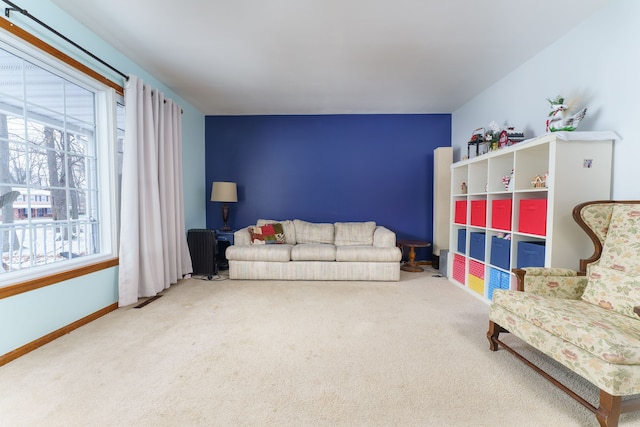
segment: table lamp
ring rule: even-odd
[[[228,226],[229,210],[227,203],[233,202],[237,202],[237,186],[235,182],[213,182],[211,196],[211,201],[223,203],[222,207],[223,227],[219,230],[224,231],[229,231],[232,229]]]

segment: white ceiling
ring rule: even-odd
[[[603,5],[606,0],[226,0],[51,0],[56,4],[207,115],[268,114],[423,113],[450,113],[513,70],[577,25]]]

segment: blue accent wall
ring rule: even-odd
[[[395,231],[398,238],[432,240],[433,183],[433,151],[437,146],[451,146],[451,114],[413,114],[409,115],[304,115],[282,116],[206,116],[205,123],[206,188],[210,195],[212,181],[232,181],[238,184],[238,203],[230,204],[230,226],[235,229],[254,224],[258,218],[279,219],[299,219],[314,222],[359,221],[372,220]],[[208,201],[207,206],[207,227],[217,229],[222,225],[221,204]],[[431,250],[425,249],[418,253],[418,259],[431,259]]]

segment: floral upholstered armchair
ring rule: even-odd
[[[595,250],[592,256],[580,261],[580,271],[555,268],[527,268],[514,270],[518,278],[518,290],[495,290],[491,306],[488,336],[491,350],[496,351],[500,345],[514,353],[516,352],[498,338],[501,332],[510,332],[551,357],[600,388],[600,404],[597,408],[546,374],[548,379],[594,413],[602,426],[617,426],[620,413],[640,410],[640,398],[622,400],[623,396],[640,394],[640,201],[598,201],[579,204],[573,211],[574,218],[587,233],[593,242]],[[541,372],[540,368],[528,365]]]

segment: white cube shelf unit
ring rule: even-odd
[[[491,299],[493,290],[499,288],[515,288],[515,278],[511,273],[511,269],[529,266],[557,267],[578,269],[578,261],[591,255],[593,247],[588,237],[573,220],[572,211],[577,204],[591,200],[606,200],[611,198],[611,185],[613,142],[619,138],[614,132],[558,132],[527,140],[471,159],[459,161],[451,165],[451,210],[448,276],[452,282],[470,289],[487,301]],[[546,177],[546,184],[535,184],[535,176]],[[511,183],[507,186],[502,178],[511,176]]]

